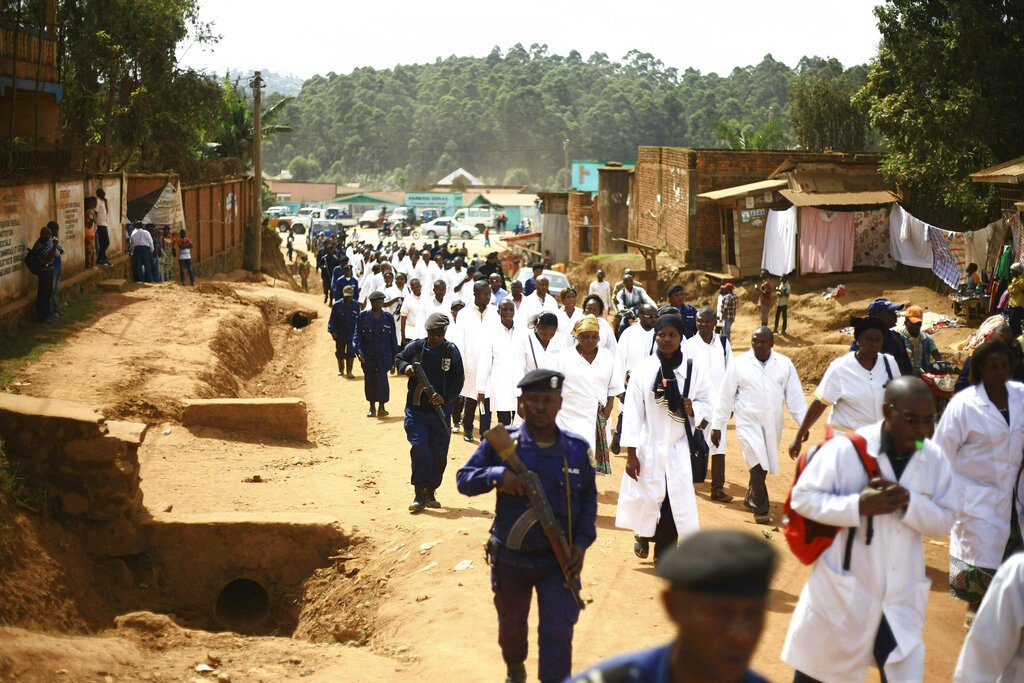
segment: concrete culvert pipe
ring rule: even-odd
[[[239,633],[255,633],[266,630],[268,626],[267,621],[270,612],[269,595],[261,584],[256,581],[245,578],[236,578],[227,584],[220,592],[216,601],[215,612],[216,621],[224,627]]]

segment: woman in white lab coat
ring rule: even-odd
[[[1011,381],[1014,359],[1010,348],[1000,340],[991,340],[980,345],[972,354],[970,372],[971,386],[954,396],[944,411],[933,438],[952,465],[962,506],[952,529],[950,541],[950,584],[953,595],[968,603],[966,622],[970,623],[987,588],[1003,559],[1021,546],[1020,532],[1023,492],[1015,499],[1024,451],[1024,385]]]
[[[557,418],[558,427],[582,437],[588,442],[596,462],[595,468],[598,473],[611,474],[610,458],[607,446],[606,421],[612,410],[615,397],[623,392],[623,384],[614,371],[614,357],[605,349],[599,347],[599,322],[593,315],[586,315],[574,326],[575,345],[562,350],[554,356],[553,368],[565,376],[562,389],[562,405]]]
[[[647,557],[650,538],[655,541],[655,559],[689,535],[700,530],[686,429],[683,420],[683,410],[687,414],[693,432],[708,423],[712,417],[711,388],[699,364],[688,361],[680,346],[683,339],[682,318],[665,314],[655,324],[656,355],[645,357],[632,371],[622,409],[624,416],[621,444],[628,449],[627,463],[620,490],[616,513],[616,527],[633,529],[637,537],[634,552],[643,559]]]
[[[892,379],[902,374],[893,356],[881,352],[886,325],[876,317],[853,319],[854,336],[858,349],[841,356],[830,363],[814,393],[814,398],[789,448],[790,457],[796,458],[811,429],[827,408],[832,407],[827,423],[842,430],[852,430],[881,421],[884,389]]]
[[[482,405],[485,398],[490,399],[490,408],[497,413],[498,421],[505,425],[510,425],[517,406],[517,384],[522,377],[519,373],[521,366],[518,354],[518,330],[514,327],[515,307],[510,298],[505,298],[498,307],[498,321],[492,321],[490,325],[484,324],[480,330],[481,344],[477,367],[477,406]]]
[[[617,340],[614,331],[605,316],[604,302],[598,295],[594,294],[589,296],[584,300],[583,309],[584,315],[593,315],[598,320],[599,328],[599,346],[609,351],[613,358],[615,354],[617,345]]]
[[[537,318],[532,329],[528,329],[519,335],[520,378],[530,371],[540,368],[545,369],[550,369],[553,362],[553,357],[562,347],[559,334],[560,322],[556,314],[549,311],[544,311]]]
[[[576,305],[578,297],[575,289],[570,286],[563,289],[559,294],[560,299],[562,304],[557,313],[558,321],[558,337],[561,346],[571,346],[573,343],[572,330],[576,323],[583,315],[583,311]]]
[[[979,608],[973,625],[967,635],[959,657],[953,679],[953,683],[1024,683],[1024,645],[1021,635],[1024,630],[1024,554],[1017,554],[1004,561],[993,579]]]

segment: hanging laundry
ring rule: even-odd
[[[842,212],[826,211],[810,207],[803,207],[800,212],[800,274],[815,273],[849,272],[853,270],[854,258],[855,229],[852,212]]]
[[[1013,250],[1013,257],[1014,261],[1021,261],[1022,252],[1024,252],[1024,230],[1021,223],[1019,212],[1009,212],[1007,215],[1007,221],[1011,230]]]
[[[893,257],[898,262],[910,266],[931,269],[933,261],[933,252],[931,246],[928,242],[928,225],[922,221],[913,217],[897,204],[893,204],[890,213],[890,246]]]
[[[855,239],[854,252],[854,266],[873,266],[894,269],[895,265],[890,249],[890,235],[889,212],[888,207],[875,210],[854,212]]]
[[[1009,244],[1003,247],[998,259],[996,267],[994,271],[994,277],[999,281],[1008,279],[1009,275],[1010,266],[1013,261],[1012,254],[1012,248]]]
[[[943,231],[958,274],[958,285],[966,280],[966,241],[965,237],[967,233],[948,231]]]
[[[990,272],[994,262],[990,263],[989,255],[990,243],[996,233],[1001,235],[1005,225],[1002,219],[990,224],[984,228],[970,232],[965,233],[965,263],[976,263],[982,272]]]
[[[761,268],[776,276],[780,276],[794,271],[796,266],[796,252],[797,210],[795,206],[785,211],[779,211],[769,210],[766,222],[763,254]]]
[[[933,252],[933,261],[932,270],[941,280],[954,289],[958,287],[961,276],[947,240],[947,233],[937,228],[929,226],[929,239]]]

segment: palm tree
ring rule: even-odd
[[[218,157],[225,158],[234,157],[242,160],[246,166],[251,165],[254,134],[251,106],[251,102],[241,85],[239,79],[232,80],[226,75],[223,84],[223,115],[216,130],[212,144]],[[261,113],[261,135],[264,140],[276,134],[292,132],[293,128],[290,124],[274,122],[280,114],[295,98],[285,97]]]
[[[716,143],[730,149],[747,150],[781,149],[785,147],[782,128],[778,118],[770,118],[767,122],[747,136],[734,122],[717,121],[714,125],[714,133],[716,137]]]

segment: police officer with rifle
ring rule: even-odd
[[[526,680],[525,660],[528,648],[528,615],[534,589],[538,596],[539,679],[542,683],[564,680],[571,672],[573,630],[583,603],[579,591],[584,554],[596,537],[597,496],[594,470],[590,462],[588,442],[582,437],[559,429],[554,422],[562,402],[563,374],[539,368],[528,373],[518,385],[521,390],[517,408],[525,424],[507,429],[500,425],[486,433],[476,452],[456,474],[459,492],[472,497],[497,489],[496,513],[486,548],[499,625],[499,644],[507,669],[506,683],[520,683]]]
[[[424,322],[428,337],[410,342],[395,359],[398,371],[409,377],[404,426],[410,444],[411,482],[415,490],[415,497],[408,510],[415,515],[425,508],[441,508],[435,494],[441,483],[447,463],[450,438],[450,415],[464,383],[464,370],[461,356],[456,346],[444,337],[450,319],[442,313],[433,313]]]

